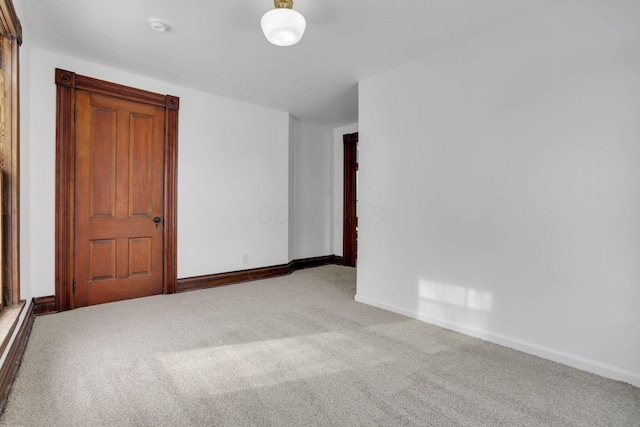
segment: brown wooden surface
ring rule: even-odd
[[[335,255],[329,255],[327,256],[323,256],[307,258],[294,260],[290,263],[290,267],[292,271],[308,268],[318,267],[323,265],[336,264],[335,259]]]
[[[12,336],[19,319],[21,313],[26,302],[22,301],[20,303],[5,307],[3,309],[0,313],[0,354],[4,354],[5,349],[9,342]]]
[[[16,337],[9,347],[5,360],[0,369],[0,416],[5,408],[10,390],[22,360],[35,317],[33,304],[29,304],[28,310]]]
[[[3,172],[2,222],[3,232],[2,240],[3,252],[3,277],[4,299],[9,305],[17,303],[20,299],[20,241],[19,237],[20,221],[20,204],[19,115],[19,41],[14,34],[1,35],[2,65],[2,116],[1,120],[2,128],[0,146],[0,162]],[[2,7],[1,19],[11,21],[14,17],[6,15],[9,11],[4,7],[11,2],[3,2]]]
[[[357,256],[357,187],[356,177],[357,167],[357,155],[358,133],[348,134],[343,136],[344,148],[344,181],[343,204],[343,261],[345,266],[355,267]]]
[[[55,238],[56,242],[55,255],[55,283],[56,311],[64,311],[74,308],[74,301],[72,293],[74,248],[73,191],[75,184],[75,125],[74,121],[75,101],[75,73],[60,70],[56,70],[55,78],[57,94],[56,99],[56,206]]]
[[[177,279],[177,291],[180,292],[191,290],[214,287],[249,281],[285,275],[290,274],[291,270],[287,264],[230,272],[221,273]]]
[[[173,293],[176,286],[177,136],[179,97],[162,95],[78,75],[70,71],[55,69],[55,81],[57,86],[56,229],[56,311],[64,311],[78,306],[160,292]],[[120,149],[122,142],[115,142],[117,150],[107,144],[94,145],[89,154],[96,167],[76,170],[76,156],[87,156],[87,150],[76,152],[77,138],[88,140],[86,128],[76,133],[74,117],[89,116],[88,110],[100,135],[108,141],[110,132],[122,141],[122,135],[144,138],[150,134],[161,135],[162,145],[158,146],[130,145],[124,150]],[[141,234],[126,236],[126,226],[121,222],[123,212],[137,227],[148,228]],[[89,231],[75,235],[75,217],[80,211],[86,213],[85,226]],[[162,156],[160,177],[147,166],[147,160]],[[76,191],[78,186],[92,193],[87,202],[78,202]],[[159,209],[148,191],[150,185],[155,192],[159,187],[162,198]],[[136,107],[128,110],[113,106],[117,99]],[[78,258],[88,262],[88,267],[82,272],[74,266]],[[114,125],[112,114],[117,116],[127,110],[127,119]],[[90,93],[89,109],[81,106],[82,93]],[[152,278],[159,271],[161,279],[159,289]],[[135,286],[119,286],[122,281],[136,282]],[[111,235],[106,234],[105,228],[109,221],[112,225]],[[126,173],[120,174],[122,162],[127,162]],[[154,247],[159,240],[162,244],[158,256]],[[156,216],[162,219],[157,228],[153,220]],[[73,291],[74,278],[76,282],[77,299]],[[99,100],[96,105],[90,106],[94,99]],[[82,252],[77,248],[75,244],[82,245]],[[149,125],[151,116],[155,125]]]
[[[164,247],[164,293],[172,294],[176,292],[177,282],[177,184],[178,152],[178,118],[179,98],[167,95],[165,99],[166,110],[165,143],[165,165],[164,188],[165,198],[164,221],[165,226],[164,233],[164,240],[170,242],[175,242]]]
[[[12,0],[0,0],[0,34],[9,38],[16,40],[18,45],[22,45],[22,29],[21,24],[18,18]]]
[[[76,164],[75,209],[75,253],[76,307],[158,294],[163,292],[163,223],[154,223],[154,217],[163,218],[165,112],[164,108],[102,95],[76,89]]]
[[[137,102],[163,107],[167,107],[167,98],[171,98],[173,101],[172,109],[179,109],[179,98],[155,93],[139,89],[121,85],[89,77],[76,74],[74,83],[77,90],[84,90],[99,94],[106,95]]]
[[[33,298],[34,310],[35,315],[51,314],[56,312],[56,301],[55,296],[51,295],[52,296],[37,297]]]

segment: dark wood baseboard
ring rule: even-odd
[[[249,281],[285,275],[290,273],[289,266],[286,264],[281,265],[230,272],[177,279],[177,292],[220,286]]]
[[[302,269],[332,264],[342,265],[342,258],[334,255],[323,256],[294,260],[287,264],[244,270],[177,279],[177,291],[180,292],[193,290],[227,285],[249,281],[281,276],[290,274],[294,271]]]
[[[34,304],[30,303],[24,320],[12,344],[10,345],[4,362],[0,368],[0,416],[5,408],[11,388],[19,367],[21,363],[32,328],[35,317],[34,308]]]
[[[292,271],[308,268],[316,267],[326,265],[343,265],[343,256],[330,255],[325,256],[315,257],[293,260],[290,264],[292,268]]]
[[[56,313],[57,312],[56,307],[56,301],[55,296],[44,296],[42,297],[37,297],[33,299],[34,311],[36,316],[40,315]]]
[[[320,266],[324,265],[333,264],[333,255],[324,256],[316,257],[294,260],[290,263],[291,271],[294,271],[307,268],[311,268]]]

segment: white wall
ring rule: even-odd
[[[360,209],[381,214],[360,222],[357,300],[405,314],[640,386],[640,59],[640,1],[575,0],[562,2],[503,28],[360,83]]]
[[[343,198],[344,188],[344,150],[343,135],[358,132],[358,123],[334,129],[333,134],[333,186],[332,213],[333,217],[332,222],[332,253],[339,256],[343,256],[343,206],[344,202]]]
[[[21,71],[30,85],[23,93],[22,112],[23,135],[22,140],[22,249],[23,277],[29,280],[33,296],[54,295],[55,144],[55,96],[54,71],[56,67],[105,80],[180,97],[178,188],[178,277],[186,277],[288,263],[288,221],[272,221],[269,217],[272,208],[288,205],[288,113],[227,99],[139,76],[32,47]],[[249,255],[248,264],[241,264],[244,253]]]
[[[291,146],[293,172],[292,177],[292,198],[291,221],[293,225],[293,259],[301,259],[332,254],[331,249],[331,214],[332,192],[332,141],[333,137],[331,129],[291,117]]]

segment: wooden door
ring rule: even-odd
[[[76,91],[75,226],[75,260],[75,306],[84,306],[163,293],[163,208],[165,108],[85,91]]]

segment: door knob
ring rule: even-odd
[[[156,228],[157,228],[159,223],[161,222],[161,218],[159,217],[155,217],[153,220],[155,224]]]

